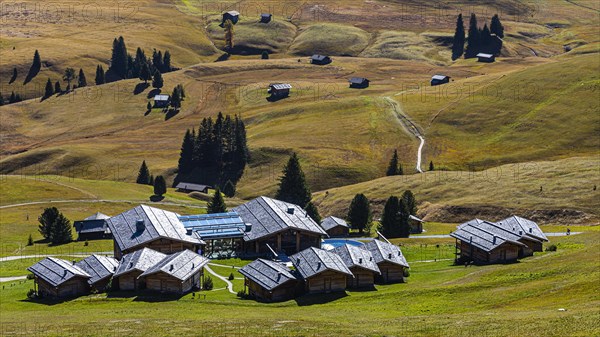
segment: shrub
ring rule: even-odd
[[[88,246],[89,244],[88,240],[85,240],[84,245],[84,246]]]
[[[30,280],[34,279],[34,275],[30,273],[30,274],[27,275],[27,279]]]
[[[554,244],[550,244],[552,245],[547,246],[545,250],[546,251],[550,252],[554,252],[557,251],[557,246]]]
[[[404,277],[409,277],[410,275],[410,271],[408,269],[404,269],[403,274]]]
[[[34,244],[33,239],[31,233],[28,238],[27,245],[28,246],[32,246]]]
[[[36,298],[36,294],[35,290],[31,289],[27,292],[27,297],[28,299],[32,299]]]
[[[246,295],[245,290],[241,290],[237,292],[237,297],[244,298],[246,298]]]
[[[213,288],[213,282],[211,277],[209,276],[207,276],[204,281],[203,288],[205,290],[212,290]]]
[[[229,281],[234,280],[234,274],[232,273],[231,272],[228,278]]]

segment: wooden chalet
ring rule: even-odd
[[[311,56],[310,62],[311,64],[320,65],[326,65],[332,62],[332,60],[329,56],[317,54],[315,54]]]
[[[291,271],[286,265],[280,262],[276,262],[259,258],[243,267],[239,271],[245,278],[244,286],[247,287],[248,294],[254,297],[257,301],[272,302],[285,301],[294,298],[298,291],[298,287],[301,283],[298,278],[295,272]]]
[[[88,217],[83,220],[75,221],[73,225],[75,229],[78,234],[78,241],[92,240],[109,239],[113,237],[107,223],[107,221],[110,217],[99,212],[95,214]]]
[[[181,251],[188,249],[197,252],[206,244],[196,236],[193,232],[189,233],[179,219],[179,215],[175,213],[144,205],[141,205],[112,217],[108,221],[109,227],[113,235],[114,243],[114,255],[119,261],[123,255],[145,247],[164,253],[169,254]]]
[[[410,234],[419,234],[423,232],[423,225],[424,221],[421,219],[413,215],[409,215],[409,219],[408,220],[410,228]]]
[[[148,269],[138,277],[144,280],[148,290],[158,291],[163,293],[184,294],[194,289],[201,289],[201,279],[203,279],[203,269],[209,260],[202,256],[189,250],[185,250],[167,256],[157,264]]]
[[[245,232],[240,250],[240,254],[251,255],[268,255],[272,253],[267,244],[279,253],[293,254],[309,247],[315,247],[320,248],[322,238],[327,236],[326,232],[310,217],[303,208],[297,205],[262,196],[232,209],[250,228]]]
[[[347,237],[349,234],[349,225],[342,219],[333,216],[329,216],[321,221],[321,227],[325,230],[329,237]]]
[[[380,275],[375,279],[378,281],[384,283],[389,283],[404,282],[404,269],[410,268],[399,247],[396,246],[388,242],[375,239],[365,243],[365,248],[370,251],[380,271]]]
[[[225,21],[229,20],[234,24],[235,24],[239,21],[239,17],[240,13],[237,11],[231,10],[233,11],[228,11],[222,14],[222,21],[220,26],[223,27],[225,22]]]
[[[480,53],[475,56],[478,58],[478,62],[490,63],[495,62],[495,56],[492,54],[482,53]]]
[[[548,242],[548,239],[538,225],[538,224],[533,221],[514,215],[510,217],[496,222],[496,224],[506,229],[510,230],[514,233],[519,235],[521,237],[518,241],[526,245],[526,247],[521,247],[519,251],[519,257],[533,256],[533,252],[539,252],[543,251],[543,242]]]
[[[450,77],[445,75],[433,75],[430,82],[431,86],[441,85],[442,84],[449,83],[450,79]]]
[[[285,83],[278,83],[276,84],[270,84],[267,93],[271,95],[269,97],[277,99],[281,98],[288,97],[291,89],[293,87],[289,84]]]
[[[154,266],[164,259],[167,255],[148,248],[144,248],[123,256],[113,276],[113,280],[114,286],[120,290],[139,290],[147,288],[144,282],[145,281],[137,278],[150,268]]]
[[[175,187],[178,192],[188,193],[193,192],[197,192],[208,193],[208,190],[213,187],[207,185],[190,183],[184,182],[179,182]]]
[[[349,87],[352,88],[366,88],[368,87],[370,82],[368,79],[361,77],[353,77],[348,80],[349,82]]]
[[[170,100],[170,96],[166,94],[159,94],[154,96],[154,107],[157,108],[165,108],[169,106]]]
[[[296,270],[301,276],[304,281],[304,285],[306,293],[319,293],[340,292],[345,291],[347,283],[347,277],[353,277],[352,273],[338,255],[330,251],[323,250],[318,248],[311,247],[289,257]]]
[[[469,262],[473,262],[477,264],[486,264],[514,262],[518,259],[520,250],[527,246],[523,243],[519,242],[520,236],[512,231],[494,223],[478,219],[475,219],[462,224],[449,236],[456,238],[457,259],[457,263]]]
[[[272,19],[272,14],[268,13],[262,13],[260,16],[260,22],[263,23],[269,23]]]
[[[63,298],[80,296],[89,293],[90,289],[88,281],[91,277],[88,273],[72,263],[68,261],[52,257],[48,257],[26,269],[34,274],[34,289],[39,296],[46,297]]]
[[[352,273],[354,277],[347,277],[347,288],[374,288],[375,277],[381,274],[379,269],[370,251],[350,244],[347,244],[334,248],[333,252],[339,256]]]
[[[116,271],[119,263],[116,259],[109,257],[94,254],[74,264],[89,275],[90,275],[88,282],[92,289],[101,292],[107,290],[113,275]]]

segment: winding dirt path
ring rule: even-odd
[[[210,265],[207,265],[203,268],[209,273],[223,281],[227,284],[227,288],[230,293],[235,294],[237,293],[233,290],[233,284],[227,278],[220,275],[213,271],[209,266]]]
[[[399,103],[395,100],[387,96],[383,98],[391,107],[394,112],[394,115],[400,123],[403,128],[405,132],[419,139],[420,143],[417,153],[416,169],[419,173],[423,173],[421,168],[422,156],[422,151],[425,144],[425,139],[421,130],[419,126],[410,119],[403,111]]]

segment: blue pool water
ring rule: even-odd
[[[329,250],[333,249],[342,245],[347,244],[360,247],[360,246],[365,245],[361,242],[356,240],[348,239],[323,239],[322,242],[322,249]]]

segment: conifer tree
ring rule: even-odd
[[[464,51],[465,37],[464,25],[463,21],[462,14],[459,14],[457,20],[455,32],[453,40],[452,53],[452,59],[455,60],[459,58],[463,55]]]
[[[178,87],[175,87],[173,90],[171,97],[170,105],[176,110],[180,108],[181,106],[181,99],[180,92]]]
[[[312,218],[317,224],[320,224],[322,220],[317,207],[316,207],[312,201],[311,201],[306,205],[305,210],[307,212],[308,216]]]
[[[368,227],[371,222],[371,213],[370,204],[368,198],[364,194],[360,193],[355,195],[350,205],[347,217],[348,222],[350,223],[353,229],[358,229],[361,234]]]
[[[153,183],[154,189],[154,194],[157,196],[161,196],[167,192],[166,182],[163,176],[159,174],[154,180],[154,185]]]
[[[155,71],[159,71],[160,72],[163,68],[163,59],[162,54],[161,52],[154,49],[153,52],[153,56],[152,61],[154,68]]]
[[[156,70],[153,76],[152,85],[154,88],[159,89],[163,87],[163,79],[161,74],[160,71]]]
[[[1,92],[0,93],[0,106],[4,105],[4,99]]]
[[[50,79],[49,77],[48,79],[45,86],[45,92],[43,98],[44,99],[51,97],[54,93],[54,88]]]
[[[96,85],[104,84],[106,80],[104,78],[104,70],[101,65],[97,65],[96,68],[96,76],[94,79],[94,83],[95,81]]]
[[[499,18],[498,14],[496,14],[492,17],[490,27],[490,32],[501,38],[504,38],[504,28]]]
[[[416,215],[417,211],[416,200],[413,193],[409,190],[406,190],[401,197],[407,210],[409,215]]]
[[[223,213],[227,212],[227,210],[225,202],[219,188],[217,187],[211,199],[208,203],[207,208],[207,213],[211,214],[214,213]]]
[[[139,79],[144,81],[145,84],[146,82],[152,78],[151,76],[150,69],[147,63],[144,63],[141,67],[140,73],[139,75]]]
[[[79,88],[88,86],[87,85],[87,81],[84,73],[82,69],[80,67],[78,78],[78,86]]]
[[[178,173],[185,175],[189,173],[193,170],[193,163],[195,138],[193,135],[193,130],[191,133],[188,128],[183,138],[178,165]]]
[[[54,87],[54,91],[57,95],[58,94],[62,93],[62,89],[60,83],[60,81],[56,81]]]
[[[32,64],[25,80],[25,84],[27,83],[37,75],[41,69],[41,58],[39,53],[38,50],[35,50],[33,59]]]
[[[387,237],[392,238],[400,236],[400,218],[399,214],[400,210],[400,203],[398,197],[394,196],[390,196],[386,202],[381,220],[380,226],[379,227],[381,232]]]
[[[71,83],[71,81],[75,79],[76,77],[75,72],[76,71],[72,68],[69,67],[65,69],[63,77],[63,80],[67,81],[67,92],[70,91]]]
[[[136,183],[140,184],[144,184],[146,185],[150,183],[150,173],[148,168],[144,160],[141,165],[138,174],[136,181]]]
[[[163,72],[169,72],[172,70],[171,61],[171,55],[169,51],[167,49],[164,54],[163,61]]]
[[[305,207],[311,198],[311,194],[310,189],[307,184],[297,155],[294,151],[290,157],[283,171],[283,175],[280,179],[279,190],[277,191],[276,198],[283,201],[298,205],[301,207]]]
[[[476,15],[472,12],[470,19],[468,34],[467,41],[467,45],[464,56],[466,58],[472,58],[476,56],[479,52],[480,44],[480,39]]]
[[[398,175],[398,157],[397,150],[395,149],[392,157],[388,166],[388,168],[386,172],[386,176],[389,176]]]
[[[17,102],[17,98],[14,92],[15,91],[12,91],[10,96],[9,99],[9,103],[15,103]]]
[[[269,59],[269,55],[268,51],[264,50],[266,51],[263,51],[261,55],[261,59]]]
[[[408,238],[410,234],[410,226],[409,219],[410,213],[406,204],[405,200],[401,197],[399,204],[399,237],[406,238]]]
[[[429,171],[434,171],[434,165],[432,161],[430,161],[429,166]]]
[[[128,55],[124,39],[121,35],[118,39],[114,39],[113,43],[113,47],[111,61],[110,70],[111,70],[123,79],[128,78]]]
[[[236,188],[232,181],[230,180],[228,180],[223,189],[223,193],[228,197],[231,198],[235,196]]]
[[[148,185],[154,186],[155,180],[153,175],[151,174],[150,176]]]
[[[399,163],[398,167],[398,171],[397,175],[403,175],[403,167],[402,163]]]
[[[492,39],[490,31],[486,23],[483,28],[480,32],[480,51],[487,52],[492,52],[491,48],[492,46]]]
[[[13,83],[17,78],[18,74],[16,66],[15,68],[14,66],[12,75],[9,81],[9,84]]]
[[[72,233],[71,224],[69,220],[60,212],[53,227],[53,230],[51,234],[50,239],[51,243],[55,245],[61,244],[68,243],[72,241]]]
[[[45,208],[43,212],[38,218],[39,225],[38,230],[45,239],[49,239],[53,230],[53,228],[59,213],[58,209],[55,207],[48,207],[50,208]]]

